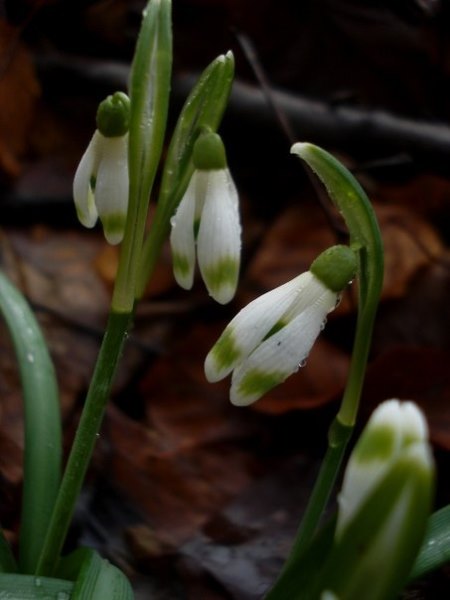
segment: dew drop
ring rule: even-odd
[[[41,587],[42,583],[40,578],[38,577],[36,577],[34,582],[36,587]]]
[[[307,358],[305,358],[300,361],[299,366],[301,368],[305,367],[307,363]]]
[[[320,326],[320,331],[323,331],[327,323],[327,318],[325,318],[322,322]]]
[[[342,294],[337,294],[335,306],[334,308],[336,309],[339,305],[341,301],[342,297]]]
[[[29,363],[34,363],[35,359],[34,354],[30,352],[28,352],[26,358]]]

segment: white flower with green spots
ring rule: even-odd
[[[128,207],[129,186],[128,163],[128,138],[130,103],[128,96],[122,92],[116,92],[100,103],[96,116],[97,128],[78,166],[73,183],[73,194],[78,218],[85,227],[92,228],[100,217],[106,239],[111,244],[119,244],[123,237]]]
[[[400,457],[410,454],[414,455],[423,455],[423,463],[430,462],[428,443],[428,428],[423,414],[413,402],[400,402],[396,399],[387,401],[379,405],[372,415],[350,458],[345,472],[342,489],[338,497],[339,507],[337,529],[338,535],[343,531],[351,519],[387,473]]]
[[[80,162],[75,175],[73,185],[73,194],[78,217],[80,221],[85,227],[92,228],[100,217],[107,241],[111,244],[117,244],[121,242],[124,231],[128,205],[129,184],[128,169],[128,134],[114,137],[105,137],[100,131],[96,130]]]
[[[300,275],[289,282],[261,296],[242,309],[226,328],[207,356],[205,362],[205,376],[211,382],[219,381],[232,372],[230,399],[233,404],[241,406],[249,405],[298,370],[307,357],[317,337],[324,326],[327,314],[335,308],[341,291],[355,275],[356,261],[353,251],[345,246],[334,246],[321,254],[311,266],[311,270]]]
[[[372,415],[351,455],[344,475],[342,489],[338,499],[339,507],[334,540],[325,563],[322,578],[324,588],[338,597],[350,600],[384,600],[388,598],[396,598],[410,575],[423,541],[433,501],[435,469],[425,419],[421,411],[414,403],[390,400],[379,405]]]
[[[322,328],[327,314],[336,306],[338,294],[330,290],[314,275],[308,271],[289,282],[261,296],[242,309],[229,324],[206,358],[205,365],[205,375],[210,382],[219,381],[233,371],[230,393],[230,400],[234,405],[244,406],[252,403],[295,372],[306,358]]]
[[[199,138],[194,149],[194,163],[196,167],[185,193],[171,221],[172,228],[170,238],[173,261],[174,276],[179,285],[185,289],[191,289],[193,284],[196,253],[201,274],[209,293],[218,303],[225,304],[232,299],[236,290],[240,266],[241,230],[237,190],[226,164],[225,154],[221,140],[217,134],[208,134]]]

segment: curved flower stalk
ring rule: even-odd
[[[193,284],[196,252],[201,274],[210,295],[219,303],[225,304],[233,298],[236,290],[239,272],[241,243],[241,231],[237,190],[227,166],[224,146],[218,134],[212,132],[200,135],[194,146],[193,159],[195,169],[184,195],[171,221],[172,228],[170,238],[173,260],[174,275],[179,285],[190,290]]]
[[[128,205],[129,182],[128,171],[128,146],[129,100],[123,92],[118,92],[100,104],[97,115],[97,128],[80,162],[75,175],[73,185],[73,194],[78,218],[85,227],[92,228],[100,217],[107,241],[111,244],[117,244],[122,241],[127,213]]]
[[[227,327],[205,359],[205,375],[210,382],[219,381],[233,371],[230,393],[230,401],[236,405],[245,406],[255,401],[268,391],[283,381],[302,366],[325,323],[327,314],[336,307],[340,293],[354,277],[356,268],[356,257],[349,247],[340,245],[328,249],[313,262],[309,271],[298,276],[291,281],[261,296],[242,309]]]

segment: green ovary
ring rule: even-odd
[[[277,371],[271,372],[264,372],[257,369],[253,369],[248,371],[239,384],[238,389],[239,394],[245,397],[253,397],[258,398],[274,387],[283,382],[286,378],[286,373]]]
[[[233,333],[231,330],[225,330],[211,351],[218,370],[221,371],[229,368],[238,361],[241,356],[241,352],[235,341]]]
[[[184,255],[173,253],[172,258],[174,271],[182,276],[186,277],[191,271],[191,267],[189,259]]]
[[[225,287],[234,287],[237,281],[239,270],[239,262],[234,258],[224,258],[217,262],[212,266],[203,269],[203,277],[210,289],[217,291]]]

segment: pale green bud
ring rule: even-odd
[[[340,292],[352,281],[356,274],[357,270],[357,260],[354,252],[350,247],[343,245],[337,245],[329,248],[320,254],[311,265],[310,271],[330,289],[335,292]]]
[[[194,144],[193,153],[193,162],[196,169],[203,170],[214,170],[225,169],[227,165],[225,150],[221,137],[216,133],[208,132],[200,135]]]
[[[101,102],[98,108],[96,118],[97,128],[104,137],[120,137],[127,133],[129,128],[130,110],[130,101],[127,95],[122,92],[117,92],[112,95],[108,96],[105,100]]]

